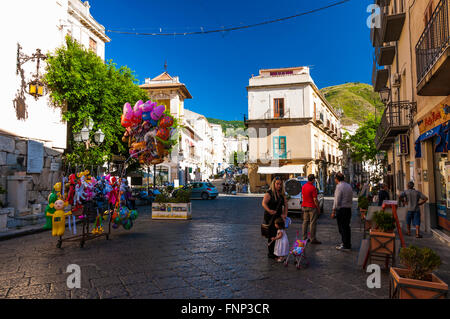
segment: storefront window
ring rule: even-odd
[[[448,152],[442,153],[434,153],[434,164],[436,192],[437,218],[438,226],[446,231],[450,231],[450,166],[450,162],[448,158]],[[437,138],[433,138],[433,149],[435,149],[436,143]]]

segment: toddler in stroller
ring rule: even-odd
[[[305,240],[300,240],[298,230],[297,232],[296,239],[293,244],[285,261],[285,266],[288,266],[290,256],[292,255],[293,256],[295,260],[295,264],[298,270],[302,267],[308,266],[309,264],[305,255],[305,249],[309,241],[309,238]],[[304,263],[302,266],[302,261]]]

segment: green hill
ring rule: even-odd
[[[379,97],[379,94],[373,91],[373,87],[368,84],[361,83],[355,82],[357,83],[348,83],[340,85],[323,88],[321,91],[325,97],[335,109],[343,109],[343,116],[341,120],[342,125],[349,125],[362,123],[367,115],[369,113],[374,114],[376,106],[377,116],[381,115],[384,109],[384,106]]]
[[[222,126],[222,129],[225,134],[227,131],[227,129],[232,129],[237,131],[237,132],[242,132],[245,130],[245,126],[243,121],[235,121],[237,120],[232,121],[220,120],[222,119],[207,118],[208,122],[214,124],[218,124]],[[243,133],[240,134],[238,133],[238,135],[242,135]]]

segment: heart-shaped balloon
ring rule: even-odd
[[[163,113],[165,110],[165,106],[163,105],[157,105],[153,110],[151,114],[152,119],[156,121],[158,121],[161,117]]]

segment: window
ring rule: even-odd
[[[286,149],[286,137],[284,136],[274,136],[273,139],[273,150],[274,158],[277,159],[285,159],[287,158]]]
[[[289,71],[282,71],[274,72],[270,72],[270,76],[274,76],[289,75],[293,74],[293,71],[291,70]]]
[[[284,117],[284,98],[276,98],[278,99],[274,99],[274,117],[277,118]]]
[[[96,53],[97,53],[97,43],[94,39],[90,38],[89,39],[89,49]]]
[[[426,9],[424,16],[424,21],[425,27],[426,27],[431,19],[433,12],[433,1],[430,1]]]

